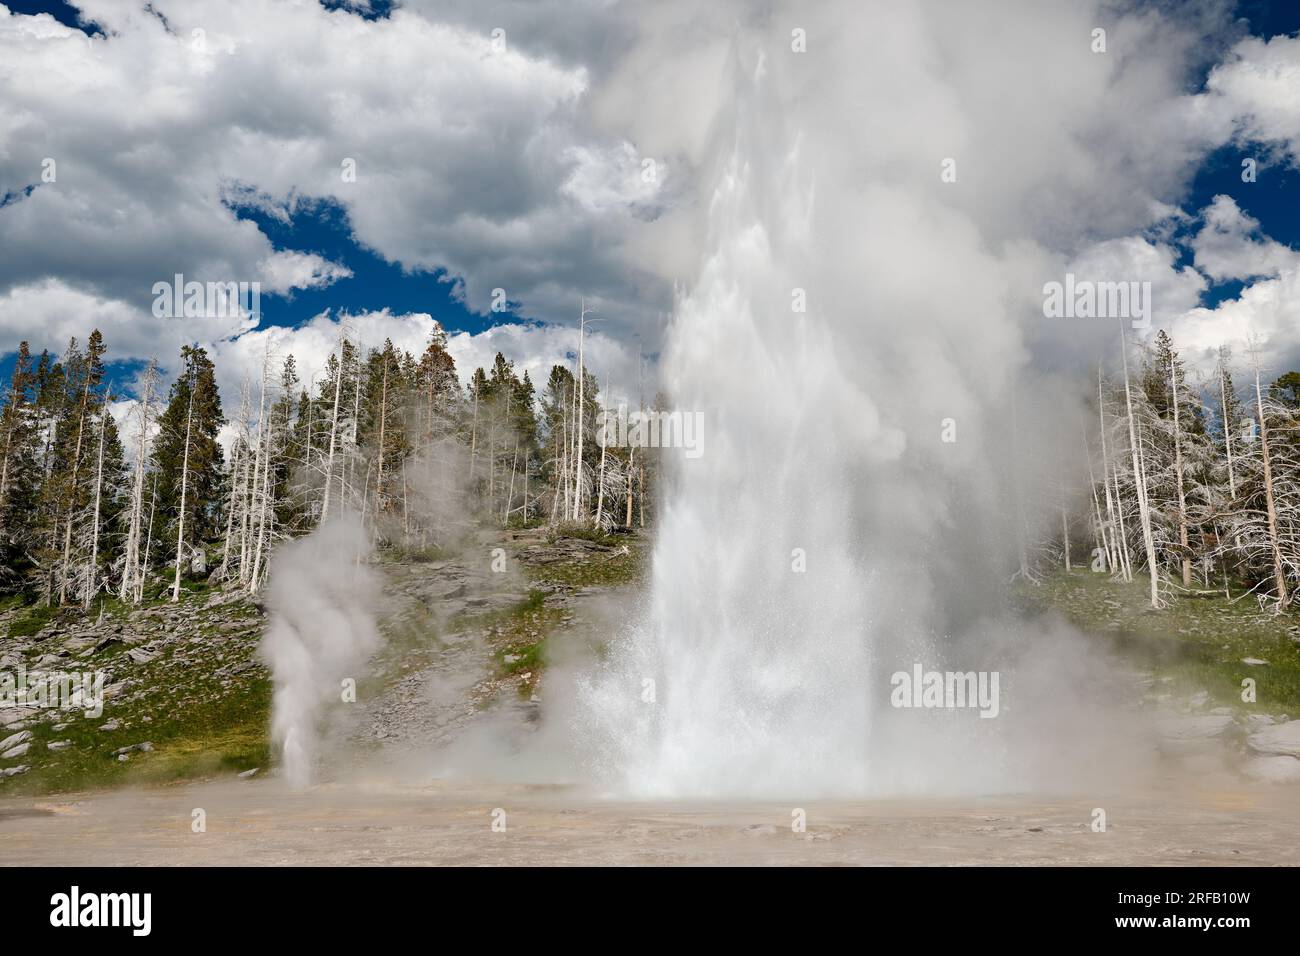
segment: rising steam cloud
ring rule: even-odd
[[[1151,69],[1137,80],[1088,56],[1093,9],[1052,4],[845,4],[725,6],[735,25],[731,45],[672,57],[668,48],[691,34],[647,22],[637,65],[706,63],[685,79],[637,77],[641,91],[690,82],[697,93],[687,118],[668,134],[647,124],[636,132],[698,164],[700,195],[665,221],[641,251],[681,269],[684,246],[692,256],[662,357],[665,385],[676,406],[705,414],[712,436],[708,454],[696,461],[669,459],[672,475],[655,550],[650,619],[626,633],[599,672],[579,682],[582,705],[574,723],[592,769],[619,791],[654,796],[848,794],[1030,784],[1032,758],[1105,724],[1075,690],[1097,676],[1060,638],[1027,631],[999,605],[1015,540],[1007,503],[1036,489],[1005,487],[1019,456],[1038,454],[1030,416],[1013,412],[1052,397],[1027,371],[1042,315],[1037,295],[1063,249],[1095,231],[1138,229],[1153,204],[1143,190],[1174,175],[1178,162],[1104,120],[1124,95],[1147,101],[1167,95],[1178,73],[1180,32],[1143,37]],[[889,673],[939,662],[964,670],[1003,670],[1004,686],[1019,693],[998,719],[958,724],[889,709]],[[988,59],[1013,27],[1036,38],[1010,70],[989,70]],[[1136,38],[1151,24],[1114,14],[1111,33]],[[1147,179],[1120,177],[1105,149],[1130,158]],[[1032,102],[1009,117],[1001,101],[1010,89]],[[1033,76],[1063,74],[1070,80],[1037,90]],[[939,441],[947,419],[962,431],[955,445]],[[962,171],[954,184],[939,177],[950,156]],[[791,49],[792,27],[806,35],[807,53]],[[1035,728],[1060,736],[1052,745]]]
[[[370,543],[358,519],[350,514],[335,518],[306,537],[284,544],[274,557],[267,596],[271,619],[260,649],[271,668],[274,685],[272,737],[281,754],[285,774],[292,785],[302,787],[311,782],[318,755],[321,727],[330,706],[340,703],[344,678],[355,678],[381,639],[375,623],[379,583],[368,562]]]

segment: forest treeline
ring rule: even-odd
[[[1163,607],[1172,595],[1214,592],[1240,598],[1252,593],[1263,607],[1287,609],[1300,583],[1300,372],[1288,372],[1270,383],[1264,381],[1255,355],[1238,367],[1226,347],[1219,350],[1215,367],[1193,382],[1170,336],[1162,330],[1151,341],[1123,345],[1121,361],[1108,373],[1099,367],[1092,397],[1091,422],[1073,442],[1082,443],[1086,482],[1063,477],[1059,484],[1060,519],[1048,549],[1021,546],[1021,572],[1031,579],[1042,566],[1046,549],[1068,570],[1079,565],[1084,542],[1091,553],[1083,564],[1126,581],[1142,580],[1153,608]]]
[[[293,355],[266,354],[258,377],[244,382],[228,413],[210,356],[201,347],[183,347],[176,378],[164,384],[157,361],[138,373],[129,399],[111,393],[106,374],[107,346],[98,330],[57,356],[20,344],[0,413],[0,590],[24,593],[50,606],[90,605],[102,594],[130,603],[180,594],[196,579],[260,590],[277,542],[307,533],[340,509],[359,513],[377,545],[419,550],[448,545],[475,523],[564,525],[592,528],[645,524],[659,469],[655,449],[604,447],[597,439],[601,388],[580,355],[575,369],[555,364],[541,390],[500,353],[463,388],[441,328],[418,357],[391,344],[363,350],[345,324],[323,371],[304,383]],[[1075,441],[1081,453],[1064,457],[1041,505],[1060,512],[1054,528],[1035,531],[1020,500],[1020,573],[1032,581],[1052,563],[1142,581],[1155,608],[1179,593],[1214,591],[1285,610],[1300,588],[1300,371],[1264,382],[1256,360],[1238,366],[1225,348],[1212,371],[1193,381],[1167,332],[1147,342],[1126,343],[1115,369],[1098,369],[1088,420]]]
[[[388,342],[364,350],[345,325],[323,372],[304,383],[293,355],[266,354],[257,380],[245,380],[230,415],[211,358],[202,347],[183,347],[177,376],[165,389],[157,360],[139,373],[129,400],[111,393],[106,374],[107,346],[98,329],[57,356],[20,344],[0,416],[0,589],[25,593],[49,606],[90,606],[104,594],[132,604],[169,595],[173,601],[197,578],[258,591],[266,581],[271,553],[278,541],[307,533],[341,509],[358,513],[377,545],[419,550],[449,545],[474,522],[565,525],[609,529],[617,525],[644,525],[655,470],[654,449],[601,447],[595,439],[601,407],[597,379],[579,358],[576,370],[555,364],[541,392],[499,352],[490,369],[478,368],[462,388],[444,331],[436,327],[419,357]]]

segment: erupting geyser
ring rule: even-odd
[[[1062,674],[1079,665],[1053,636],[1024,633],[999,605],[1013,547],[1000,458],[1012,385],[1026,360],[1016,309],[1020,264],[994,252],[987,233],[1009,228],[1001,207],[986,216],[939,179],[941,153],[918,155],[926,133],[909,125],[909,103],[922,112],[935,97],[963,105],[959,84],[914,49],[880,46],[882,6],[832,3],[799,19],[759,16],[736,34],[723,80],[701,87],[691,115],[711,116],[707,146],[695,146],[689,131],[664,148],[694,149],[700,192],[662,236],[680,264],[686,236],[695,265],[680,289],[660,368],[670,406],[703,414],[708,442],[694,461],[669,449],[646,620],[627,628],[595,671],[580,679],[573,727],[583,759],[608,792],[651,797],[826,796],[1012,788],[1051,777],[1040,761],[1077,733],[1083,713]],[[1003,703],[997,718],[890,707],[890,675],[920,665],[966,674],[1000,672]],[[920,13],[889,29],[916,47],[960,28]],[[817,56],[787,53],[791,22],[818,38]],[[966,439],[942,443],[943,423],[959,422]]]
[[[311,782],[327,705],[342,698],[342,682],[347,678],[358,679],[369,655],[379,646],[380,636],[374,619],[379,589],[376,573],[368,565],[369,541],[357,517],[346,515],[333,518],[308,536],[282,545],[274,557],[267,596],[271,618],[260,650],[270,666],[274,682],[272,738],[282,752],[284,772],[292,786],[306,786]]]
[[[905,445],[899,431],[883,426],[872,398],[856,385],[819,304],[797,312],[802,287],[815,271],[809,232],[814,216],[814,187],[798,142],[776,118],[760,115],[761,79],[749,90],[732,123],[720,125],[703,263],[688,292],[679,297],[663,363],[668,394],[675,407],[704,414],[710,441],[697,461],[667,451],[674,472],[655,547],[650,620],[617,643],[610,665],[582,688],[600,772],[631,793],[659,796],[820,790],[860,792],[868,785],[872,693],[867,683],[875,586],[852,520],[865,467],[897,457]]]

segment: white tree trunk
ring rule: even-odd
[[[1183,466],[1180,424],[1179,398],[1175,363],[1171,356],[1170,365],[1170,379],[1173,398],[1175,453],[1175,469],[1177,485],[1180,544],[1182,549],[1181,566],[1183,588],[1189,588],[1191,583],[1191,567]]]
[[[477,436],[478,409],[480,396],[479,393],[480,389],[476,385],[475,390],[471,427],[471,437],[470,460],[469,476],[471,483],[474,476],[476,463]]]
[[[380,425],[377,455],[377,476],[375,502],[376,522],[383,505],[384,470],[385,456],[388,369],[388,359],[385,353],[381,392]]]
[[[578,521],[581,504],[583,455],[583,442],[585,430],[585,361],[584,354],[585,332],[585,318],[589,311],[585,306],[585,299],[580,304],[580,337],[577,400],[575,423],[577,434],[577,445],[575,467],[575,477],[574,500],[572,516],[574,521]]]
[[[83,393],[78,425],[78,433],[75,449],[72,473],[70,479],[68,502],[66,510],[65,532],[61,568],[59,604],[65,603],[66,597],[71,547],[73,517],[80,463],[86,413],[89,395],[89,372],[87,372],[87,380]]]
[[[1103,483],[1105,494],[1107,518],[1115,548],[1115,558],[1112,562],[1112,568],[1118,563],[1121,575],[1126,582],[1132,579],[1126,559],[1127,541],[1122,532],[1122,516],[1116,517],[1121,501],[1118,497],[1118,486],[1116,477],[1116,493],[1113,500],[1111,489],[1111,474],[1106,437],[1106,429],[1104,413],[1105,400],[1103,395],[1101,369],[1099,365],[1098,377],[1099,420],[1103,470]]]
[[[273,429],[268,430],[265,456],[266,460],[263,469],[263,487],[260,502],[258,525],[258,533],[249,588],[251,594],[258,593],[263,575],[264,557],[268,544],[267,539],[271,508],[270,467],[271,444],[274,438]]]
[[[140,432],[137,439],[137,449],[130,515],[121,584],[119,590],[119,598],[124,602],[134,596],[141,563],[141,542],[145,478],[147,461],[148,435],[152,401],[157,375],[157,361],[151,361],[142,381],[140,401],[137,406],[140,412]]]
[[[1121,326],[1121,348],[1123,361],[1125,394],[1134,478],[1143,537],[1150,578],[1150,601],[1152,608],[1159,609],[1161,605],[1158,589],[1158,574],[1151,521],[1145,488],[1145,480],[1139,458],[1137,431],[1135,426],[1127,361],[1127,347]]]
[[[195,383],[191,374],[189,403],[188,401],[186,430],[183,460],[180,509],[179,511],[175,574],[171,600],[174,603],[179,601],[181,586],[182,566],[184,542],[185,512],[187,503],[188,469],[190,449]]]
[[[84,600],[84,608],[88,611],[97,588],[97,566],[103,478],[104,448],[109,413],[108,402],[106,398],[101,417],[91,531],[91,554],[88,569],[88,578]]]
[[[1220,365],[1220,379],[1222,419],[1225,439],[1230,498],[1236,499],[1235,471],[1232,444],[1232,434],[1234,423],[1229,421],[1229,410],[1226,398],[1226,376],[1224,367]]]
[[[334,399],[326,466],[326,478],[320,519],[319,523],[323,525],[328,518],[333,474],[341,392],[341,379],[343,366],[342,327],[340,327],[340,341],[339,352],[334,389]]]
[[[1277,515],[1266,420],[1262,399],[1259,364],[1256,358],[1254,370],[1261,450],[1269,539],[1273,557],[1274,573],[1280,608],[1285,609],[1289,602],[1277,525]]]
[[[633,493],[633,481],[635,450],[635,446],[630,446],[629,452],[626,499],[626,516],[625,524],[629,529],[632,525]]]
[[[1127,532],[1123,509],[1123,500],[1120,487],[1118,463],[1113,467],[1111,477],[1116,505],[1116,513],[1118,521],[1119,537],[1121,544],[1120,554],[1122,574],[1125,582],[1132,582],[1134,576],[1132,566],[1132,555],[1128,545]]]
[[[604,480],[608,439],[607,434],[601,444],[601,453],[598,476],[598,498],[595,524],[597,528],[601,527],[603,514]],[[606,380],[606,394],[608,391],[608,374]],[[604,401],[609,401],[608,393]]]
[[[508,524],[509,516],[513,502],[513,496],[518,465],[519,442],[516,440],[512,461],[511,474],[503,517],[504,521]],[[525,504],[526,502],[526,490],[525,492]]]
[[[157,495],[157,473],[155,472],[152,484],[151,503],[145,549],[142,558],[139,576],[136,588],[135,603],[142,601],[152,547],[152,535],[156,513]]]
[[[360,404],[362,381],[362,346],[358,342],[357,357],[357,372],[354,393],[354,409],[351,433],[351,451],[347,465],[351,476],[350,484],[355,496],[356,478],[356,470],[360,455],[359,449],[360,429]],[[359,502],[364,525],[365,499],[364,495]],[[369,473],[366,477],[367,488],[369,481]]]

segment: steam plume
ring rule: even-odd
[[[292,785],[302,787],[311,782],[317,758],[321,724],[329,704],[342,700],[342,680],[359,677],[359,670],[380,642],[379,632],[375,624],[378,582],[367,562],[369,543],[360,523],[353,515],[338,516],[306,537],[284,544],[274,557],[267,598],[271,619],[260,650],[271,667],[274,684],[272,738],[281,751],[285,773]]]

